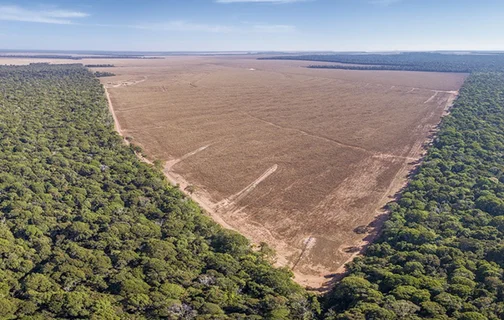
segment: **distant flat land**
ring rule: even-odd
[[[228,56],[224,57],[171,57],[153,60],[82,60],[76,62],[86,64],[112,63],[117,67],[96,70],[113,72],[117,76],[100,78],[109,93],[122,133],[144,149],[149,158],[164,161],[166,174],[171,181],[194,190],[193,196],[218,222],[245,235],[257,243],[264,241],[277,251],[278,264],[292,268],[299,283],[320,288],[333,275],[344,271],[342,267],[374,236],[384,217],[383,207],[406,182],[406,176],[424,152],[423,147],[456,95],[465,78],[465,74],[384,71],[359,71],[312,69],[302,68],[312,63],[297,61],[257,61],[252,57]],[[2,59],[0,63],[24,63],[27,59]]]

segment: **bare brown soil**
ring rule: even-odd
[[[150,159],[159,159],[166,163],[164,171],[171,182],[180,184],[182,191],[189,186],[196,191],[191,195],[219,223],[242,233],[256,243],[265,241],[277,251],[277,264],[293,269],[298,283],[319,289],[344,272],[344,264],[352,259],[374,238],[386,217],[383,207],[405,185],[407,175],[424,153],[424,145],[457,94],[466,75],[415,72],[333,70],[302,68],[311,63],[292,61],[258,61],[250,57],[234,56],[230,57],[173,57],[157,60],[93,60],[93,64],[112,63],[118,67],[106,69],[118,76],[102,78],[115,112],[121,132],[143,148]],[[354,232],[358,226],[365,226],[365,233]]]

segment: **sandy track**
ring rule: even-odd
[[[448,91],[436,90],[432,90],[434,93],[431,97],[424,102],[424,104],[426,104],[432,101],[437,97],[439,93],[446,93],[448,94],[457,96],[458,95],[458,91]]]
[[[239,192],[223,200],[216,204],[216,209],[221,210],[230,206],[234,205],[245,197],[259,185],[263,181],[276,171],[279,165],[275,164],[268,169],[258,178]]]
[[[165,164],[164,170],[169,171],[177,164],[182,161],[208,148],[211,145],[205,145],[191,152],[186,154],[180,158],[169,161],[168,160]]]
[[[210,215],[212,219],[223,227],[231,230],[239,232],[236,228],[226,222],[215,210],[215,205],[210,196],[204,189],[198,188],[192,192],[188,192],[188,187],[193,185],[188,182],[183,176],[172,171],[170,167],[163,169],[164,174],[168,180],[172,185],[179,186],[180,190],[187,196],[197,203],[206,213]]]
[[[106,87],[107,86],[114,88],[124,87],[129,86],[137,85],[138,84],[146,81],[147,80],[147,76],[144,76],[143,79],[139,80],[131,80],[121,81],[117,83],[107,83]]]
[[[114,123],[114,127],[121,137],[123,137],[123,135],[120,124],[117,117],[115,112],[113,106],[110,96],[110,95],[106,87],[104,87],[107,100],[108,104],[109,111],[113,118]],[[125,143],[129,145],[129,141],[128,141],[125,139],[124,138]]]
[[[424,102],[424,104],[426,104],[430,102],[437,96],[439,92],[437,90],[431,97]]]

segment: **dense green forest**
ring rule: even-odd
[[[293,282],[289,270],[272,268],[269,262],[271,251],[265,245],[253,251],[245,237],[223,229],[201,213],[199,208],[176,188],[169,185],[160,171],[138,160],[132,149],[124,145],[113,127],[101,84],[93,74],[81,65],[58,65],[34,64],[29,66],[1,66],[0,72],[0,319],[281,319],[313,319],[319,312],[318,301]]]
[[[477,53],[465,54],[441,53],[412,52],[410,53],[388,54],[325,54],[311,55],[289,56],[280,56],[264,58],[258,58],[265,60],[300,60],[320,62],[333,62],[351,65],[314,65],[308,67],[310,68],[322,68],[335,69],[358,70],[389,70],[443,72],[459,72],[463,73],[504,71],[504,54],[492,53],[494,54],[481,54]]]
[[[475,73],[469,77],[463,87],[450,115],[444,118],[440,131],[422,164],[398,202],[390,204],[391,217],[385,225],[381,238],[369,247],[364,257],[359,257],[349,265],[349,274],[325,297],[326,319],[452,319],[469,320],[504,319],[504,75],[499,73]]]

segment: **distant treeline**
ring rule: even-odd
[[[393,71],[412,71],[435,72],[445,72],[468,73],[472,72],[468,69],[456,69],[448,71],[441,71],[433,66],[433,68],[417,66],[396,66],[392,65],[370,66],[343,65],[342,65],[311,65],[306,68],[321,69],[330,69],[353,70],[360,70]]]
[[[258,58],[261,60],[298,60],[322,62],[331,62],[349,64],[348,66],[342,65],[313,65],[308,68],[324,68],[354,70],[383,70],[418,71],[443,72],[459,72],[463,73],[504,71],[504,54],[463,54],[414,52],[412,53],[386,54],[325,54],[313,55],[281,56],[265,58]]]
[[[135,56],[131,55],[117,55],[95,56],[83,56],[61,55],[0,55],[0,58],[21,58],[44,59],[63,59],[72,60],[95,59],[161,59],[158,57]]]
[[[85,67],[92,68],[105,68],[116,67],[112,64],[88,64],[86,65],[85,66]]]
[[[104,77],[115,76],[115,74],[110,72],[102,72],[98,71],[93,74],[97,77]]]

